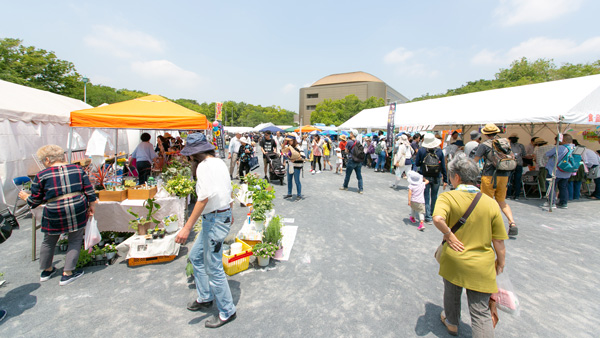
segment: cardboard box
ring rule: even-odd
[[[128,194],[126,190],[120,191],[110,191],[102,190],[98,192],[98,196],[100,201],[114,201],[121,202],[128,198]]]
[[[127,198],[131,200],[145,200],[151,198],[152,198],[156,195],[157,191],[157,187],[153,187],[150,189],[128,189],[127,192]]]

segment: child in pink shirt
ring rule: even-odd
[[[418,215],[420,222],[417,230],[423,231],[425,228],[424,223],[425,205],[424,194],[425,186],[429,183],[428,180],[424,179],[422,175],[414,171],[410,171],[407,176],[409,184],[408,189],[409,189],[408,196],[408,204],[411,208],[411,214],[410,219],[412,223],[416,223],[416,218]]]

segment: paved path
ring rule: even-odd
[[[195,297],[195,291],[184,274],[186,248],[182,248],[180,257],[171,263],[130,268],[121,260],[113,266],[86,268],[84,277],[69,286],[59,287],[57,276],[44,283],[39,282],[38,263],[30,260],[30,221],[26,220],[8,241],[0,246],[0,270],[6,274],[7,283],[0,288],[0,308],[8,309],[8,315],[0,325],[0,337],[60,337],[64,336],[123,337],[192,337],[198,336],[239,337],[322,336],[447,337],[446,331],[439,321],[442,299],[442,283],[433,254],[442,236],[432,225],[421,233],[408,220],[407,192],[405,186],[396,190],[388,188],[393,176],[364,170],[365,194],[357,194],[355,177],[350,181],[350,191],[339,191],[343,178],[328,171],[302,177],[304,200],[293,202],[282,199],[287,187],[276,186],[276,212],[287,218],[294,218],[298,231],[290,261],[273,263],[266,269],[254,268],[252,259],[250,270],[228,278],[238,310],[238,319],[214,332],[204,328],[204,322],[216,309],[207,314],[187,312],[184,305]],[[509,201],[520,228],[518,239],[507,241],[507,268],[522,304],[521,317],[513,317],[502,312],[496,332],[498,337],[600,337],[599,302],[600,261],[597,254],[600,221],[597,216],[599,202],[586,200],[569,204],[569,209],[548,213],[539,208],[539,200]],[[471,337],[470,322],[464,294],[461,336]],[[237,206],[234,211],[237,221],[233,230],[239,229],[246,210]],[[64,254],[56,254],[55,264],[62,269]]]

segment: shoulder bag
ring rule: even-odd
[[[470,205],[463,216],[461,217],[451,229],[451,233],[456,233],[462,225],[464,225],[466,221],[474,209],[483,194],[480,192],[478,192]],[[440,263],[442,249],[443,245],[446,241],[447,240],[443,240],[441,244],[440,244],[435,252],[434,256],[437,262]]]

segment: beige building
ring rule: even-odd
[[[312,112],[316,109],[316,105],[326,99],[337,100],[342,99],[349,95],[353,94],[363,101],[371,97],[383,98],[387,104],[392,102],[405,103],[408,99],[378,78],[370,74],[363,72],[346,73],[329,75],[317,81],[309,87],[300,89],[299,125],[305,125],[310,124],[310,117]]]

